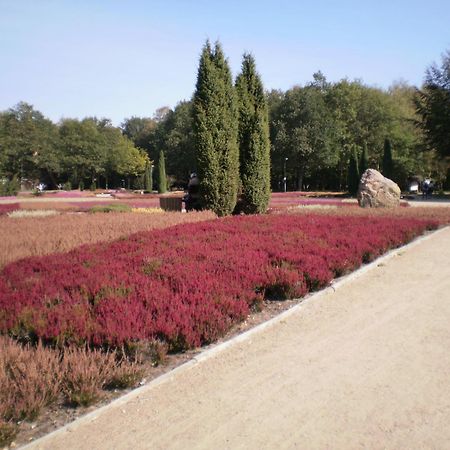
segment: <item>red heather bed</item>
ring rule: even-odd
[[[142,232],[114,242],[84,246],[65,254],[28,258],[5,267],[0,275],[0,332],[20,337],[38,337],[60,345],[69,343],[117,346],[141,339],[159,338],[167,342],[173,351],[206,343],[216,339],[230,328],[232,324],[243,319],[252,307],[257,307],[263,298],[276,299],[299,297],[326,285],[335,277],[352,270],[391,248],[402,245],[428,229],[437,227],[436,221],[379,217],[349,217],[310,215],[264,215],[236,217],[177,226],[163,230]]]

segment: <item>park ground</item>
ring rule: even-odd
[[[394,448],[450,448],[450,352],[450,329],[448,325],[450,314],[450,228],[446,227],[366,268],[337,285],[311,297],[286,314],[263,326],[197,358],[173,372],[31,444],[30,448],[40,449],[133,448],[171,449],[303,448],[313,449]]]

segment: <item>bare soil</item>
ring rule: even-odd
[[[450,228],[448,227],[358,276],[336,290],[330,289],[304,303],[290,315],[213,355],[167,377],[163,382],[147,386],[125,403],[115,403],[31,444],[30,448],[52,449],[121,448],[183,449],[296,448],[320,449],[399,448],[417,448],[450,449],[450,326]]]

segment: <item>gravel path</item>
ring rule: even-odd
[[[111,405],[37,441],[30,448],[53,449],[278,449],[291,448],[314,449],[425,449],[449,449],[450,443],[450,228],[447,227],[383,262],[379,262],[335,290],[329,289],[305,302],[292,313],[259,330],[239,339],[224,349],[185,367]]]

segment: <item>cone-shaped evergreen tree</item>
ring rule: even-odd
[[[368,145],[364,144],[360,159],[359,166],[359,171],[361,177],[364,173],[369,167],[368,156],[367,146]]]
[[[230,70],[219,43],[212,49],[208,41],[203,49],[199,64],[196,91],[194,95],[194,131],[196,143],[197,159],[197,170],[200,182],[200,201],[203,208],[210,209],[220,216],[231,214],[236,204],[239,176],[239,155],[237,134],[238,128],[238,121],[235,94]]]
[[[151,162],[147,162],[146,164],[144,176],[144,189],[150,192],[152,191],[153,187],[152,167],[152,163]]]
[[[167,190],[167,181],[165,163],[164,151],[162,150],[161,150],[159,155],[158,168],[158,193],[165,193]]]
[[[356,151],[353,151],[350,157],[348,172],[348,190],[351,196],[356,195],[358,189],[360,178],[360,174],[358,168],[358,161]]]
[[[240,163],[240,177],[242,185],[242,193],[239,210],[251,214],[265,212],[269,203],[270,193],[270,151],[268,109],[261,79],[257,72],[253,55],[245,54],[243,58],[241,74],[237,77],[236,86],[238,101],[239,123],[238,131]]]
[[[386,138],[384,144],[384,150],[382,164],[383,175],[389,179],[393,179],[394,173],[394,166],[393,162],[392,149],[391,145],[390,140]]]

